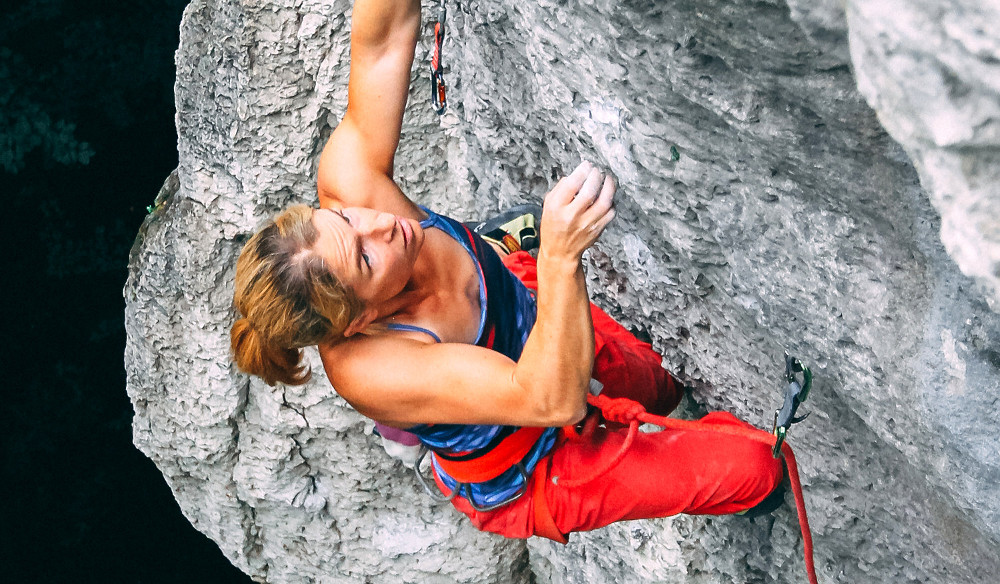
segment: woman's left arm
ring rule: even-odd
[[[347,111],[328,141],[321,156],[318,171],[318,191],[322,207],[368,207],[408,216],[419,213],[416,206],[399,190],[392,179],[394,157],[399,141],[403,115],[408,95],[411,67],[420,30],[420,0],[356,0],[353,10],[351,37],[351,56]]]

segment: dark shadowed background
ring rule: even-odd
[[[7,582],[249,582],[248,578],[228,563],[215,544],[196,531],[183,517],[159,471],[131,445],[131,406],[125,391],[123,297],[128,252],[148,206],[177,161],[173,97],[174,57],[184,0],[10,0],[0,12],[0,191],[5,210],[4,331],[5,395],[0,413],[2,431],[3,498],[0,508],[0,580]]]

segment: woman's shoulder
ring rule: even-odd
[[[321,343],[317,346],[321,358],[326,368],[329,360],[331,365],[342,363],[344,358],[360,359],[373,354],[382,354],[387,347],[393,350],[403,350],[420,347],[408,347],[410,341],[418,345],[435,343],[434,339],[408,331],[398,331],[388,327],[383,323],[373,324],[368,332],[356,334],[335,342],[326,341]]]

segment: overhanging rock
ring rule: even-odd
[[[942,219],[941,234],[945,246],[963,272],[977,278],[994,310],[1000,310],[1000,34],[1000,3],[957,0],[952,2],[883,0],[879,2],[849,2],[851,51],[859,88],[889,132],[906,150],[920,174],[921,179]]]
[[[960,273],[938,236],[951,192],[974,192],[988,203],[963,206],[990,253],[990,203],[989,166],[980,174],[921,170],[929,196],[904,150],[887,135],[855,86],[847,58],[853,58],[865,95],[884,119],[893,67],[880,63],[866,32],[887,28],[886,14],[851,5],[850,33],[838,3],[770,2],[472,2],[450,5],[450,39],[446,49],[451,109],[439,119],[427,105],[426,45],[421,45],[396,169],[401,187],[418,202],[465,220],[521,201],[536,201],[583,157],[612,170],[619,180],[618,218],[587,258],[590,289],[596,301],[629,326],[647,330],[670,367],[694,388],[686,413],[724,408],[764,427],[777,399],[783,350],[812,362],[818,381],[806,408],[815,414],[791,436],[804,476],[821,581],[992,582],[1000,571],[1000,460],[996,437],[1000,430],[1000,317],[987,306],[990,288]],[[135,407],[134,442],[162,471],[186,516],[243,571],[265,582],[800,582],[803,568],[793,509],[783,508],[767,519],[684,517],[624,524],[578,536],[565,548],[544,541],[516,542],[477,532],[455,511],[429,502],[406,470],[387,459],[370,435],[371,425],[336,396],[311,353],[316,378],[307,386],[272,389],[235,371],[228,357],[233,269],[241,244],[266,217],[292,202],[315,202],[315,158],[345,108],[350,2],[312,0],[194,0],[182,22],[176,91],[180,167],[167,183],[133,250],[126,296],[128,391]],[[899,131],[907,113],[891,107],[896,122],[885,122],[917,161],[937,156],[919,135],[912,144]],[[957,0],[946,30],[954,38],[977,26],[996,29],[998,19],[967,22]],[[980,79],[959,79],[977,92],[988,85]],[[959,239],[947,244],[957,258],[967,251]],[[968,98],[937,94],[942,105]],[[996,71],[985,44],[984,68]],[[920,44],[904,38],[900,52]]]

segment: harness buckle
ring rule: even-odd
[[[785,356],[785,378],[787,385],[785,390],[784,401],[781,409],[775,411],[772,433],[776,436],[776,441],[771,454],[777,459],[780,455],[781,447],[787,434],[788,427],[805,419],[809,414],[797,417],[795,416],[798,406],[807,399],[812,384],[812,374],[810,369],[802,364],[797,358],[790,356],[786,351]],[[801,383],[797,376],[801,372]]]

